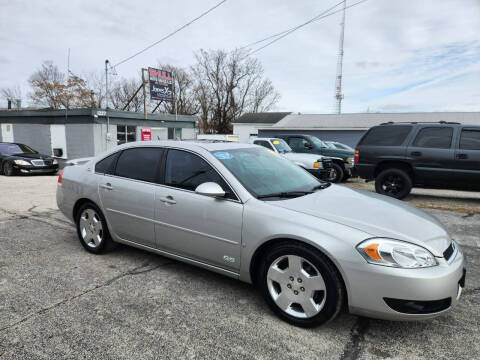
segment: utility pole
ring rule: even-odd
[[[144,110],[144,119],[147,120],[148,118],[146,104],[147,99],[146,98],[146,88],[145,71],[149,71],[147,69],[143,68],[142,69],[142,78],[143,92]]]
[[[344,47],[344,40],[345,20],[346,4],[346,0],[344,0],[343,3],[342,19],[339,46],[339,50],[338,57],[336,78],[335,87],[335,97],[336,101],[335,112],[337,114],[341,114],[341,107],[344,96],[342,92],[343,63]]]
[[[105,110],[107,122],[107,134],[106,132],[107,150],[108,148],[108,143],[110,139],[109,124],[108,104],[109,98],[108,78],[108,69],[109,61],[107,58],[105,61],[105,101],[106,103]]]

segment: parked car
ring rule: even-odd
[[[10,143],[2,142],[0,145],[0,172],[7,176],[10,176],[18,174],[55,174],[58,169],[58,161],[50,156],[41,154],[26,145],[18,143]]]
[[[298,165],[312,174],[321,180],[327,181],[333,177],[332,170],[332,161],[330,158],[319,155],[303,153],[294,153],[288,145],[283,139],[271,138],[251,138],[251,143],[262,146],[284,157]]]
[[[342,150],[346,150],[352,152],[354,152],[354,149],[351,147],[345,144],[339,142],[331,141],[325,141],[325,142],[329,148],[339,149]]]
[[[394,199],[321,181],[288,160],[262,147],[248,144],[164,141],[127,143],[85,163],[64,168],[58,177],[57,202],[62,213],[75,222],[80,242],[87,251],[97,254],[104,252],[116,241],[198,266],[256,285],[273,311],[283,319],[295,325],[307,327],[319,325],[336,317],[345,305],[351,313],[387,319],[406,320],[426,319],[447,312],[458,302],[465,279],[464,258],[461,250],[438,220],[414,207]]]
[[[292,135],[276,135],[275,138],[281,138],[287,142],[294,152],[316,154],[331,157],[333,162],[332,166],[334,171],[330,180],[333,182],[345,181],[353,175],[354,157],[354,152],[346,150],[333,149],[328,146],[321,140],[314,136],[298,134]]]
[[[375,180],[375,188],[378,193],[401,199],[408,195],[413,187],[467,190],[480,190],[480,126],[474,126],[443,122],[435,123],[387,123],[373,127],[364,135],[357,146],[355,161],[355,167],[360,177],[367,180]]]

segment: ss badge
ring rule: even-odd
[[[235,258],[231,257],[227,255],[224,255],[223,257],[224,261],[229,263],[233,263],[235,262]]]

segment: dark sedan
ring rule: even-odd
[[[0,143],[0,172],[7,176],[10,176],[18,174],[36,174],[40,173],[45,174],[55,174],[58,169],[58,161],[50,156],[41,154],[26,145],[17,143]]]

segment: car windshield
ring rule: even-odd
[[[0,154],[4,155],[23,154],[37,154],[38,152],[25,145],[21,144],[2,143],[4,144],[0,144]]]
[[[312,143],[314,143],[316,147],[322,148],[328,148],[327,144],[326,144],[322,141],[316,137],[312,136],[310,136],[309,139]]]
[[[271,142],[279,153],[285,153],[292,152],[292,150],[288,144],[282,139],[273,139]]]
[[[337,149],[338,147],[337,148],[336,144],[329,142],[325,142],[326,146],[331,149]]]
[[[301,168],[290,161],[265,148],[256,147],[254,148],[234,149],[222,151],[213,151],[212,153],[239,181],[250,193],[256,197],[268,197],[269,194],[290,194],[294,193],[301,196],[311,192],[323,185],[327,184],[320,181],[306,171]],[[273,197],[283,197],[281,196],[272,196]]]

